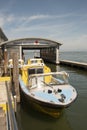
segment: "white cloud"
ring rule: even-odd
[[[59,15],[48,15],[40,14],[29,16],[15,16],[12,14],[10,14],[0,13],[0,19],[3,19],[3,25],[6,24],[8,24],[10,22],[15,22],[16,20],[16,23],[20,23],[19,22],[23,25],[25,25],[30,22],[38,20],[48,20],[46,19],[51,20],[56,20],[61,18],[65,18],[71,16],[71,14]],[[1,25],[2,25],[2,24],[1,23]]]
[[[87,34],[85,34],[81,35],[77,40],[77,43],[87,42]]]
[[[4,24],[8,25],[9,21],[11,24],[11,22],[15,22],[15,24],[21,23],[20,27],[21,25],[21,27],[24,26],[25,26],[29,23],[35,21],[42,20],[46,20],[44,21],[49,20],[49,23],[52,19],[53,23],[55,21],[56,23],[57,20],[61,20],[62,18],[62,20],[72,16],[74,16],[74,14],[70,13],[67,14],[61,15],[47,15],[41,14],[30,16],[15,16],[12,14],[0,14],[0,18],[2,22],[3,19],[3,26]],[[63,21],[62,22],[63,24]],[[1,24],[2,26],[2,23]]]
[[[33,15],[35,16],[31,16],[30,15],[29,20],[32,20],[43,19],[51,17],[48,15]]]
[[[5,21],[4,20],[1,16],[0,19],[0,26],[2,27],[3,26]]]
[[[83,49],[87,48],[86,41],[87,43],[87,30],[85,33],[84,31],[86,22],[87,22],[87,17],[81,15],[77,15],[72,13],[67,13],[69,14],[59,15],[47,15],[41,14],[30,16],[15,16],[12,14],[7,14],[9,15],[4,14],[0,14],[0,26],[6,30],[4,32],[8,33],[8,38],[11,39],[22,37],[32,37],[30,36],[41,37],[50,38],[54,40],[60,41],[60,42],[64,43],[61,48],[61,49],[66,50]],[[84,28],[83,31],[82,31],[80,26],[81,24]],[[79,21],[77,17],[80,17],[81,21],[79,22]],[[76,17],[76,19],[70,18],[73,17],[71,16]],[[85,17],[85,22],[84,20]],[[80,25],[78,24],[80,23]],[[85,24],[83,24],[84,22]],[[81,19],[82,18],[84,19]]]
[[[1,27],[6,26],[8,26],[8,24],[14,22],[15,18],[13,15],[8,15],[0,14],[0,25]]]
[[[12,23],[15,19],[16,18],[12,15],[9,15],[7,18],[7,22]]]
[[[75,37],[71,38],[73,37],[63,39],[63,45],[61,46],[61,50],[66,51],[79,51],[83,50],[87,51],[87,34],[83,34],[81,35],[77,36],[79,37]]]

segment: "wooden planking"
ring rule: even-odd
[[[6,121],[6,115],[3,109],[0,107],[0,130],[7,130]]]
[[[6,109],[7,95],[6,88],[5,81],[1,81],[3,82],[0,82],[0,130],[7,130],[6,121]]]
[[[6,106],[7,98],[6,86],[4,81],[2,82],[0,82],[0,106],[4,108],[5,109],[6,109],[5,106]]]

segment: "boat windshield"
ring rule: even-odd
[[[30,68],[29,67],[28,72],[29,75],[34,74],[38,74],[43,73],[43,68]]]
[[[52,76],[52,81],[54,81],[50,84],[67,84],[68,82],[68,77],[64,76],[66,75],[57,74]]]
[[[43,85],[47,86],[58,85],[68,84],[68,76],[66,74],[58,73],[47,73],[45,74],[41,73],[43,74],[39,73],[38,74],[30,75],[29,78],[29,82],[31,85],[32,86],[45,86]]]
[[[30,60],[31,64],[42,63],[44,63],[42,59],[32,59]]]
[[[32,64],[37,63],[37,60],[32,60],[31,62]]]

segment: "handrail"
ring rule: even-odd
[[[69,77],[68,73],[64,72],[66,71],[63,71],[59,72],[55,72],[45,73],[33,74],[29,75],[29,79],[28,77],[29,82],[32,82],[30,84],[31,86],[33,82],[35,85],[36,86],[39,82],[39,85],[41,81],[42,82],[46,85],[51,87],[51,85],[55,84],[56,85],[64,84],[68,84],[68,75]],[[51,79],[49,83],[46,83],[45,79],[44,78],[45,76],[51,76]],[[43,78],[44,79],[38,79],[40,78],[43,77]],[[59,74],[59,78],[58,76]],[[58,77],[55,77],[56,76]],[[33,81],[33,79],[34,79],[34,80]],[[56,83],[54,83],[54,82],[55,82]]]
[[[33,74],[29,75],[29,79],[30,78],[37,76],[37,77],[44,76],[57,75],[65,75],[66,77],[70,76],[64,71],[60,71],[62,72],[55,72],[45,73]]]
[[[10,95],[8,86],[7,82],[5,82],[6,86],[7,94],[8,101],[9,111],[9,122],[10,130],[18,130],[18,128],[16,120],[14,111],[12,106],[11,95]]]

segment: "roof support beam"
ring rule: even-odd
[[[19,50],[20,48],[19,54],[20,52],[20,59],[22,59],[22,46],[20,46],[20,47]]]
[[[56,64],[59,64],[59,47],[57,45],[56,50]]]

